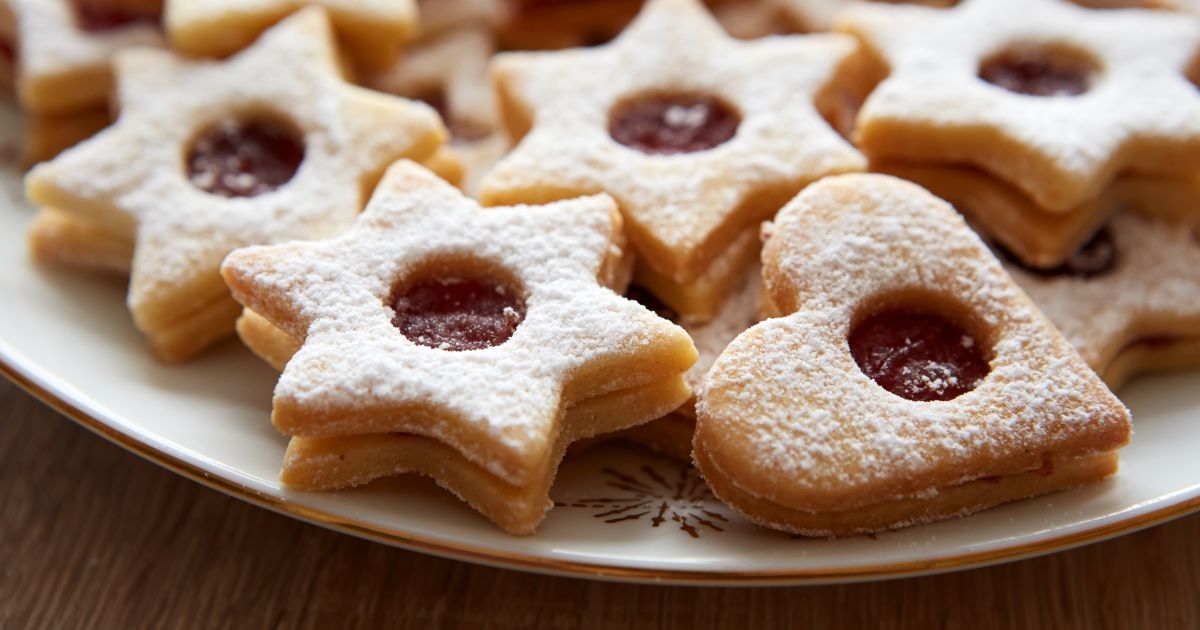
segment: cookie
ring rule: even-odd
[[[873,163],[870,170],[897,176],[919,184],[951,203],[980,231],[1001,244],[1024,264],[1039,268],[1053,268],[1060,265],[1072,255],[1118,211],[1129,208],[1154,207],[1156,212],[1180,216],[1195,213],[1200,206],[1200,179],[1161,177],[1136,173],[1123,174],[1115,179],[1096,197],[1066,212],[1046,213],[1019,190],[973,167],[884,162]]]
[[[697,358],[685,331],[600,284],[623,260],[621,219],[611,198],[594,196],[539,207],[483,208],[411,161],[392,165],[361,217],[347,233],[331,239],[241,249],[228,256],[221,271],[237,300],[303,344],[286,364],[274,393],[272,421],[279,430],[298,439],[370,439],[371,452],[387,434],[403,433],[432,448],[403,449],[368,469],[380,474],[409,471],[427,474],[462,498],[487,497],[492,489],[508,487],[521,496],[498,504],[471,499],[472,505],[511,534],[532,533],[550,506],[547,492],[566,441],[647,422],[684,402],[690,392],[681,377]],[[304,481],[304,487],[338,487],[367,480],[360,474],[341,476],[333,470],[329,479]],[[610,415],[606,412],[634,400],[636,413]],[[476,468],[456,465],[455,453]],[[487,485],[473,483],[482,475]]]
[[[383,68],[395,61],[403,44],[417,36],[417,7],[414,0],[166,0],[165,25],[172,47],[184,54],[196,56],[226,57],[248,46],[267,29],[294,12],[306,6],[321,6],[328,11],[340,42],[356,64],[368,68]]]
[[[157,26],[161,3],[149,0],[74,2],[70,0],[6,0],[16,41],[14,46],[17,63],[17,91],[21,105],[26,111],[44,114],[60,114],[101,108],[107,103],[112,87],[111,61],[116,51],[133,46],[158,46],[163,42]]]
[[[431,107],[346,84],[339,74],[332,31],[322,8],[304,10],[269,30],[254,46],[224,62],[184,60],[164,51],[141,49],[122,51],[116,58],[120,115],[114,126],[32,170],[26,181],[28,198],[37,205],[71,213],[136,243],[128,300],[134,321],[163,360],[182,360],[232,331],[239,310],[230,298],[217,270],[226,253],[244,245],[329,236],[352,223],[377,177],[395,158],[429,158],[447,135]],[[229,318],[180,346],[168,341],[180,327],[189,328],[188,320],[209,313],[218,303]]]
[[[1166,221],[1128,212],[1118,215],[1060,267],[1043,271],[1022,266],[1006,255],[1006,269],[1086,361],[1115,390],[1137,372],[1152,371],[1161,364],[1164,369],[1200,366],[1200,353],[1183,352],[1200,342],[1200,245],[1188,223]]]
[[[1200,166],[1200,94],[1185,74],[1200,48],[1200,22],[1186,16],[1160,11],[1095,11],[1057,0],[968,0],[949,10],[860,2],[839,16],[837,29],[855,35],[890,68],[890,75],[871,93],[857,116],[856,144],[874,160],[973,165],[1023,191],[1040,209],[1055,213],[1067,212],[1097,197],[1119,174],[1129,171],[1161,176],[1190,177]]]
[[[764,278],[773,304],[785,316],[760,323],[738,337],[715,362],[697,396],[696,464],[716,495],[755,522],[794,533],[822,536],[867,533],[963,515],[1006,501],[1093,481],[1116,471],[1116,450],[1127,442],[1131,430],[1128,411],[1014,283],[991,253],[949,205],[913,184],[882,175],[853,175],[825,179],[809,187],[778,214],[764,249]]]
[[[627,230],[642,262],[677,286],[693,282],[747,230],[773,214],[786,200],[811,181],[829,174],[864,169],[864,158],[822,120],[813,103],[843,61],[855,51],[852,39],[838,35],[769,38],[746,42],[728,37],[698,1],[692,0],[652,0],[629,28],[610,44],[590,49],[537,53],[501,53],[491,62],[506,129],[520,143],[483,178],[480,195],[485,204],[536,203],[603,191],[616,198],[626,219]]]

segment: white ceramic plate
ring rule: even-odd
[[[0,371],[76,420],[137,453],[203,483],[268,508],[338,530],[421,551],[512,568],[617,579],[711,584],[846,581],[961,568],[1039,554],[1130,531],[1200,508],[1200,460],[1194,452],[1200,441],[1200,373],[1138,380],[1122,393],[1136,416],[1134,443],[1122,452],[1122,472],[1102,484],[1000,507],[968,518],[869,537],[835,540],[799,539],[749,525],[715,500],[693,470],[631,447],[605,446],[565,462],[552,495],[558,503],[534,537],[509,537],[431,483],[413,477],[388,480],[354,491],[318,495],[287,490],[276,479],[286,441],[268,423],[274,373],[233,341],[183,367],[168,367],[156,362],[147,353],[124,308],[124,283],[103,277],[39,268],[29,263],[22,235],[32,211],[22,200],[18,175],[10,168],[3,172],[0,216]],[[10,156],[18,122],[9,108],[0,110],[0,148]]]

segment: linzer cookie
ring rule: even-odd
[[[568,442],[643,423],[680,405],[690,393],[681,376],[697,358],[685,331],[599,283],[621,260],[621,219],[611,198],[595,196],[543,206],[483,209],[446,183],[409,161],[391,167],[368,207],[350,231],[334,239],[241,249],[229,255],[222,268],[237,300],[304,345],[287,363],[275,390],[273,423],[294,438],[284,464],[283,481],[305,489],[336,489],[407,471],[429,475],[512,534],[532,533],[550,505],[547,491]]]
[[[166,0],[166,28],[172,47],[187,55],[226,57],[246,47],[270,26],[305,6],[322,6],[328,11],[341,44],[357,64],[370,68],[384,68],[397,58],[402,45],[417,35],[417,8],[414,0]]]
[[[508,149],[508,141],[500,130],[498,114],[486,67],[495,47],[490,33],[481,29],[464,27],[434,36],[409,49],[403,58],[392,67],[371,77],[367,82],[374,89],[427,102],[439,112],[451,134],[453,149],[463,168],[463,188],[470,194],[475,195],[481,177]]]
[[[168,360],[181,360],[231,332],[240,309],[230,298],[217,271],[226,253],[244,245],[329,236],[352,223],[374,181],[388,164],[397,158],[431,156],[447,134],[429,107],[349,85],[339,75],[332,32],[323,9],[315,8],[300,12],[266,33],[256,45],[225,62],[187,61],[163,51],[144,49],[122,51],[116,60],[121,115],[114,126],[33,170],[27,178],[27,194],[35,204],[72,214],[136,245],[128,301],[134,320],[160,356]],[[208,322],[197,334],[199,321]]]
[[[106,106],[112,86],[111,59],[118,50],[137,45],[161,45],[162,38],[157,27],[162,0],[6,0],[7,11],[12,22],[11,31],[16,40],[13,44],[17,66],[17,90],[23,109],[41,114],[61,114],[102,109]]]
[[[1008,259],[1006,266],[1014,278],[1096,372],[1114,389],[1139,371],[1200,366],[1200,352],[1186,352],[1200,344],[1200,243],[1193,234],[1191,225],[1125,213],[1117,216],[1059,268],[1047,270],[1030,269]]]
[[[519,144],[483,179],[481,197],[487,205],[547,201],[602,191],[615,196],[626,219],[628,233],[644,263],[676,286],[693,282],[748,229],[773,214],[784,201],[808,183],[827,174],[863,170],[865,160],[818,116],[814,102],[836,70],[855,51],[852,39],[839,35],[771,38],[745,42],[728,37],[700,4],[693,0],[652,0],[629,28],[611,44],[597,48],[545,53],[502,53],[493,60],[492,71],[499,92],[505,124]],[[668,303],[684,317],[705,318]]]
[[[1181,14],[1144,10],[1096,11],[1057,0],[967,0],[948,10],[860,2],[839,16],[838,29],[855,35],[890,68],[890,74],[868,97],[857,117],[857,145],[873,159],[942,164],[969,163],[1025,192],[1037,206],[1048,212],[1067,212],[1095,198],[1121,173],[1132,170],[1149,175],[1191,177],[1200,167],[1200,93],[1185,75],[1200,49],[1200,22]]]
[[[716,361],[698,395],[694,459],[717,496],[758,524],[806,535],[846,535],[878,531],[963,515],[1005,502],[1097,480],[1116,471],[1116,450],[1127,442],[1131,430],[1128,412],[1036,308],[951,207],[913,184],[877,174],[828,178],[808,188],[779,213],[764,251],[764,277],[772,303],[784,316],[758,324],[737,338]]]

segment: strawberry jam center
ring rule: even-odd
[[[88,32],[101,32],[136,23],[157,24],[160,20],[160,11],[151,11],[148,7],[140,9],[110,0],[71,0],[77,24],[81,30]]]
[[[393,297],[391,306],[394,312],[392,323],[406,338],[415,343],[429,347],[453,351],[477,350],[500,345],[510,338],[524,318],[525,306],[516,292],[485,280],[470,278],[454,278],[421,281]]]
[[[1047,277],[1070,277],[1085,279],[1106,275],[1115,269],[1119,258],[1117,248],[1109,229],[1105,227],[1098,231],[1093,237],[1059,266],[1051,268],[1037,268],[1024,264],[1006,249],[998,248],[1002,257],[1032,274]]]
[[[949,319],[933,313],[897,309],[879,312],[865,319],[852,330],[848,340],[853,358],[864,373],[889,392],[913,401],[941,401],[953,399],[973,389],[990,371],[981,347],[973,337]]]
[[[1016,93],[1033,96],[1074,96],[1082,94],[1089,89],[1092,70],[1082,58],[1072,59],[1073,55],[1054,54],[1036,47],[1021,47],[1007,51],[986,61],[980,68],[979,77],[985,81]]]
[[[266,118],[253,118],[241,120],[231,120],[214,125],[200,135],[193,143],[187,156],[187,169],[189,180],[197,187],[212,194],[227,197],[253,197],[279,188],[292,179],[304,158],[305,148],[302,139],[296,130],[288,125]]]
[[[739,115],[729,106],[715,98],[699,95],[661,95],[640,98],[621,105],[614,112],[609,123],[609,131],[612,138],[619,143],[647,154],[658,155],[669,155],[707,150],[723,144],[735,135],[740,121]]]

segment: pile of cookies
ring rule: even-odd
[[[695,464],[717,497],[762,526],[809,535],[856,535],[947,518],[1111,476],[1132,430],[1130,414],[1112,392],[1134,373],[1200,364],[1200,21],[1181,7],[1100,10],[1061,0],[973,0],[895,4],[817,0],[427,0],[260,0],[8,0],[0,34],[10,45],[14,87],[29,116],[27,196],[37,209],[28,233],[34,260],[129,274],[129,311],[157,357],[177,364],[232,334],[279,371],[271,422],[290,439],[280,476],[292,488],[327,492],[410,471],[427,475],[509,533],[532,534],[550,509],[549,491],[567,447],[621,437]]]

